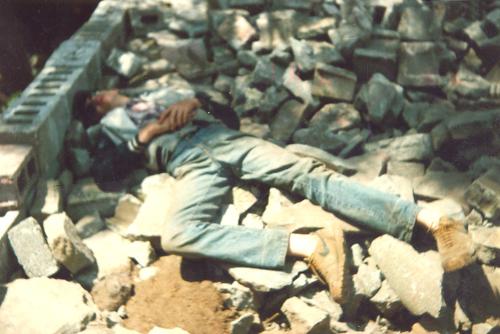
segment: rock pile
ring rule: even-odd
[[[355,296],[344,308],[332,301],[323,287],[307,270],[307,265],[301,261],[291,262],[283,272],[224,266],[234,282],[217,284],[227,306],[236,308],[242,315],[231,324],[231,333],[268,332],[319,333],[340,332],[389,333],[493,333],[500,325],[500,131],[500,1],[430,2],[413,0],[373,1],[363,0],[339,1],[219,0],[217,8],[208,8],[204,1],[163,1],[154,6],[140,5],[129,11],[131,36],[127,43],[112,50],[106,62],[109,74],[103,78],[102,88],[121,86],[133,96],[168,85],[201,89],[221,103],[234,109],[241,118],[241,131],[279,143],[298,155],[312,157],[362,183],[397,195],[465,221],[477,247],[478,263],[457,273],[444,274],[433,243],[417,233],[413,247],[389,236],[370,236],[342,221],[350,235]],[[92,130],[87,133],[79,123],[74,121],[66,138],[67,168],[57,180],[41,180],[30,216],[8,232],[11,246],[23,270],[13,275],[11,283],[0,287],[0,296],[6,295],[0,310],[0,327],[15,332],[15,326],[26,321],[44,326],[46,318],[25,320],[23,311],[12,303],[28,289],[53,289],[56,283],[73,292],[64,295],[64,303],[77,303],[79,311],[64,320],[57,333],[76,333],[73,329],[83,330],[92,317],[105,318],[113,333],[120,333],[119,321],[127,312],[122,306],[131,293],[130,272],[134,265],[146,269],[157,256],[162,218],[175,180],[165,174],[149,175],[144,169],[134,172],[119,192],[102,192],[88,176],[91,160]],[[227,206],[221,223],[263,228],[285,223],[287,228],[318,228],[340,220],[307,201],[273,189],[242,183],[233,190],[233,202]],[[66,282],[63,278],[77,282],[92,292],[91,296],[73,283]]]

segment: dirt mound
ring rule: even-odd
[[[135,284],[135,295],[126,303],[126,308],[129,318],[125,320],[124,326],[142,333],[146,333],[155,326],[166,328],[180,327],[192,334],[198,334],[229,333],[229,322],[234,319],[235,315],[234,311],[224,307],[222,297],[213,285],[211,281],[207,280],[208,275],[204,271],[203,265],[197,266],[197,262],[183,261],[181,257],[175,256],[164,256],[153,264],[160,270],[153,278]]]

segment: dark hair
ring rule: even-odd
[[[95,105],[91,101],[92,93],[88,90],[80,90],[75,93],[73,100],[73,109],[75,118],[81,121],[85,128],[94,125],[98,123],[100,119],[96,111]]]

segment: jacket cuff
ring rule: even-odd
[[[135,153],[142,153],[147,145],[148,144],[142,143],[138,140],[138,135],[137,135],[127,142],[127,148],[131,151]]]

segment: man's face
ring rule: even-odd
[[[119,106],[119,100],[120,95],[117,89],[112,90],[98,91],[91,97],[89,102],[95,106],[96,111],[99,116],[103,116],[104,115],[111,110]]]

